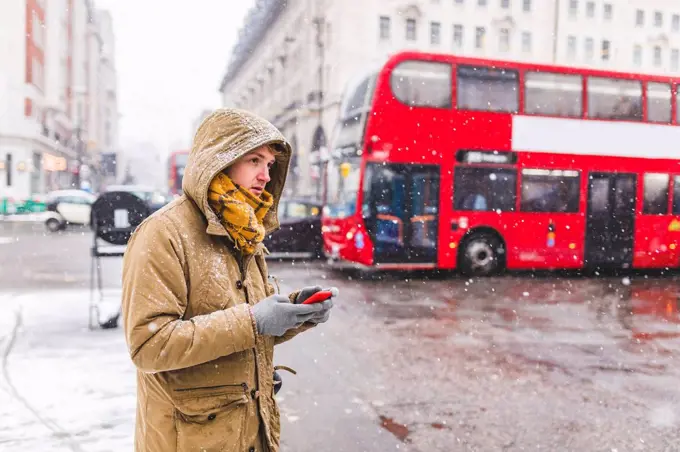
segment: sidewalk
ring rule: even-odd
[[[3,314],[0,318],[0,451],[44,452],[51,451],[103,452],[133,451],[136,392],[136,371],[129,357],[121,328],[105,330],[88,328],[89,290],[66,289],[24,293],[0,293],[0,304]],[[373,381],[382,379],[379,375],[361,376],[367,367],[365,363],[376,359],[366,354],[359,360],[356,354],[365,351],[364,339],[347,346],[347,325],[356,325],[355,311],[341,308],[334,315],[334,321],[319,329],[310,331],[277,348],[276,363],[290,366],[299,372],[295,377],[285,374],[284,386],[277,398],[280,403],[282,431],[281,452],[338,452],[407,451],[412,450],[382,426],[379,411],[383,409],[384,395],[376,395]],[[120,298],[120,289],[109,289],[105,294],[108,311],[115,307]],[[328,384],[339,380],[345,384]],[[379,340],[371,337],[371,345]],[[283,286],[284,293],[291,287]]]
[[[70,290],[14,295],[0,295],[0,302],[4,315],[0,317],[0,439],[0,450],[45,451],[132,451],[135,410],[135,370],[129,359],[121,329],[105,330],[88,330],[89,291]],[[107,292],[107,300],[120,300],[120,291]]]

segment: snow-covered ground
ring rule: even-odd
[[[0,318],[0,429],[0,451],[132,451],[135,410],[135,370],[129,358],[121,329],[88,329],[89,291],[73,290],[0,295],[0,304],[3,308]],[[106,300],[112,300],[109,309],[121,298],[118,290],[106,293]]]

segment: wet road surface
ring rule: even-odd
[[[270,262],[270,272],[279,278],[282,293],[306,285],[338,286],[341,292],[330,321],[277,348],[275,364],[291,366],[299,373],[295,377],[283,371],[284,385],[279,395],[282,417],[282,451],[498,451],[617,451],[678,450],[680,415],[680,365],[677,358],[680,346],[679,277],[637,274],[595,278],[591,277],[523,274],[470,280],[455,274],[433,278],[398,275],[362,280],[353,275],[333,272],[320,262]],[[48,290],[70,286],[88,288],[90,236],[77,230],[55,236],[0,227],[0,290]],[[105,280],[114,286],[120,282],[118,258],[105,263]]]
[[[303,271],[272,265],[270,271],[299,280],[318,281],[342,287],[333,320],[324,328],[328,337],[321,362],[335,371],[332,383],[355,388],[362,406],[376,417],[374,421],[414,451],[564,450],[613,451],[648,450],[676,450],[679,443],[680,401],[678,352],[680,347],[679,286],[677,278],[639,275],[606,278],[509,276],[470,280],[454,275],[448,278],[402,280],[396,275],[381,281],[348,280],[346,276],[310,265]],[[331,419],[339,410],[329,408],[326,417]],[[333,359],[339,348],[346,359]],[[342,408],[352,409],[349,399]]]

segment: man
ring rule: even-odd
[[[278,228],[277,208],[286,178],[291,152],[290,146],[277,129],[264,119],[243,111],[222,108],[206,118],[197,131],[183,180],[184,195],[157,212],[140,225],[128,244],[123,271],[123,310],[125,334],[132,360],[138,369],[138,398],[135,442],[137,451],[172,451],[277,452],[279,445],[279,412],[273,396],[273,347],[328,319],[332,301],[308,305],[300,303],[322,288],[309,287],[285,297],[277,294],[269,282],[262,241],[265,235]]]

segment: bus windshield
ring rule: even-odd
[[[342,151],[348,149],[357,150],[362,148],[362,143],[368,111],[369,112],[374,90],[376,77],[375,73],[361,75],[348,84],[340,109],[340,116],[333,139],[333,149]]]
[[[328,189],[325,213],[328,217],[335,218],[344,218],[353,215],[356,211],[360,179],[360,158],[358,157],[340,159],[331,159],[328,165],[328,172],[327,185]]]

